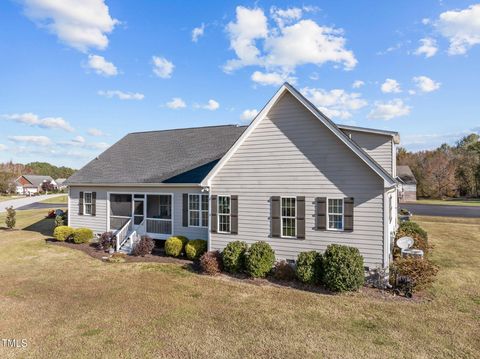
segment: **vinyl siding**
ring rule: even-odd
[[[360,131],[346,130],[342,131],[348,135],[351,135],[351,138],[391,175],[395,178],[395,165],[393,155],[393,149],[394,143],[391,136]]]
[[[249,136],[212,180],[210,193],[218,195],[226,194],[238,195],[238,235],[211,233],[211,249],[223,249],[229,241],[242,240],[251,244],[262,239],[271,244],[278,258],[295,259],[300,251],[316,250],[323,251],[329,244],[336,243],[357,247],[364,257],[366,266],[381,266],[383,258],[383,180],[290,94],[284,94],[266,117]],[[304,240],[282,238],[270,238],[270,196],[305,196],[306,226],[306,236]],[[355,197],[354,232],[324,231],[315,231],[314,202],[316,197]]]
[[[71,186],[69,192],[69,202],[70,224],[73,228],[85,227],[90,228],[96,233],[102,233],[108,230],[107,225],[107,203],[107,193],[144,193],[153,194],[157,193],[168,194],[173,194],[173,234],[186,236],[190,239],[208,239],[208,229],[203,227],[182,227],[183,193],[201,193],[200,187],[180,188],[164,188],[118,187],[87,187]],[[78,203],[80,191],[87,192],[96,192],[97,196],[96,207],[96,216],[82,215],[78,215]]]

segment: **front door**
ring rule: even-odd
[[[142,197],[142,199],[135,198],[134,201],[134,208],[133,213],[134,225],[138,225],[141,224],[144,219],[145,201]]]

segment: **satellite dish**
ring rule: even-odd
[[[412,247],[414,243],[414,239],[410,237],[405,236],[400,238],[399,238],[396,243],[399,248],[403,250],[404,250],[408,249]]]

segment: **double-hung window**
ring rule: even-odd
[[[328,198],[328,230],[335,230],[342,231],[344,228],[344,210],[343,199]]]
[[[87,215],[92,215],[92,192],[85,192],[84,195],[84,214]]]
[[[281,236],[284,237],[296,237],[296,197],[281,197],[281,223],[282,227]]]
[[[218,196],[218,233],[231,233],[231,200],[230,196]]]
[[[188,199],[188,220],[189,226],[194,227],[208,227],[208,195],[200,194],[189,194]]]

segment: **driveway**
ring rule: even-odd
[[[35,207],[32,208],[33,204],[39,205],[43,206],[45,204],[36,204],[38,202],[42,201],[46,199],[53,198],[66,195],[64,194],[53,194],[49,195],[44,195],[28,197],[16,199],[5,201],[0,202],[0,213],[5,212],[5,208],[8,207],[13,206],[14,209],[21,210],[30,209],[34,209]],[[50,208],[55,207],[55,204],[48,204],[46,208]],[[65,204],[62,205],[65,207]]]
[[[412,203],[401,203],[398,208],[405,208],[409,210],[412,214],[417,215],[437,216],[454,217],[461,217],[476,218],[480,217],[480,205],[479,207],[444,205],[417,204]]]

